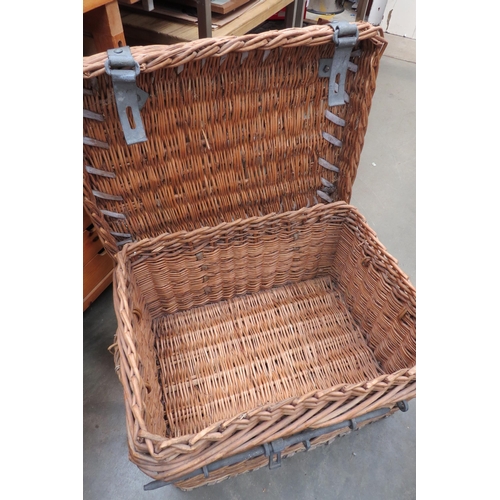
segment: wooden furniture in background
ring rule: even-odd
[[[90,218],[85,208],[83,211],[83,310],[85,311],[91,304],[112,282],[113,262],[110,256],[105,252],[102,244],[97,234],[97,231]]]
[[[83,31],[89,33],[95,46],[94,49],[96,53],[105,51],[109,49],[126,45],[121,17],[118,2],[118,0],[83,0]]]
[[[101,52],[114,48],[126,45],[121,17],[117,0],[83,0],[83,23],[84,39],[87,32],[90,43],[84,44],[84,55]],[[89,216],[84,208],[83,213],[83,310],[85,311],[91,304],[112,282],[113,261],[105,251]]]
[[[160,44],[171,44],[215,36],[242,35],[246,34],[282,9],[286,8],[285,27],[301,27],[304,15],[305,0],[251,0],[240,7],[222,16],[211,9],[209,0],[196,0],[198,12],[197,17],[188,22],[188,18],[193,16],[185,15],[185,19],[179,19],[169,16],[168,11],[175,8],[175,1],[171,6],[155,5],[153,10],[148,12],[137,3],[127,6],[122,12],[122,21],[124,30],[131,45]],[[121,4],[127,3],[131,0],[120,0]],[[242,12],[239,16],[238,9]]]

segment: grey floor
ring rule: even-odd
[[[409,412],[396,414],[336,440],[332,444],[285,459],[281,468],[273,471],[263,469],[189,492],[183,492],[170,485],[147,493],[142,486],[151,480],[128,460],[122,387],[114,371],[113,359],[106,349],[112,343],[116,324],[112,299],[112,291],[109,287],[83,315],[83,491],[85,500],[172,499],[196,500],[225,499],[276,499],[403,500],[416,498],[416,402],[411,400]],[[387,35],[390,45],[382,60],[365,143],[351,203],[358,207],[389,252],[398,259],[402,269],[416,286],[416,143],[416,82],[415,41]]]

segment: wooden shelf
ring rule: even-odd
[[[145,13],[122,10],[122,21],[126,37],[131,45],[156,44],[170,44],[196,40],[200,38],[198,24],[184,22],[171,18],[152,13]],[[257,26],[261,24],[283,8],[287,8],[290,13],[288,17],[290,26],[301,25],[303,13],[296,14],[296,4],[303,7],[305,1],[281,0],[257,0],[250,3],[249,8],[236,18],[219,27],[215,27],[217,22],[215,16],[212,19],[212,36],[244,35]]]

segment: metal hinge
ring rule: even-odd
[[[147,141],[140,113],[149,95],[136,85],[136,78],[140,71],[138,63],[133,59],[129,46],[107,50],[108,58],[105,62],[105,67],[106,73],[110,75],[112,80],[117,110],[127,144],[129,145],[141,142]]]
[[[333,59],[320,59],[319,72],[319,77],[329,77],[328,106],[344,105],[346,101],[345,90],[345,82],[350,58],[352,50],[358,39],[359,33],[356,25],[345,21],[335,22],[330,23],[334,30],[333,40],[336,46]]]

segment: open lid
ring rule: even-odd
[[[386,46],[382,30],[367,23],[334,23],[248,35],[205,39],[167,46],[124,47],[85,58],[83,68],[84,202],[107,252],[114,255],[123,244],[165,233],[216,225],[222,222],[340,200],[349,202],[363,144],[380,59]]]

